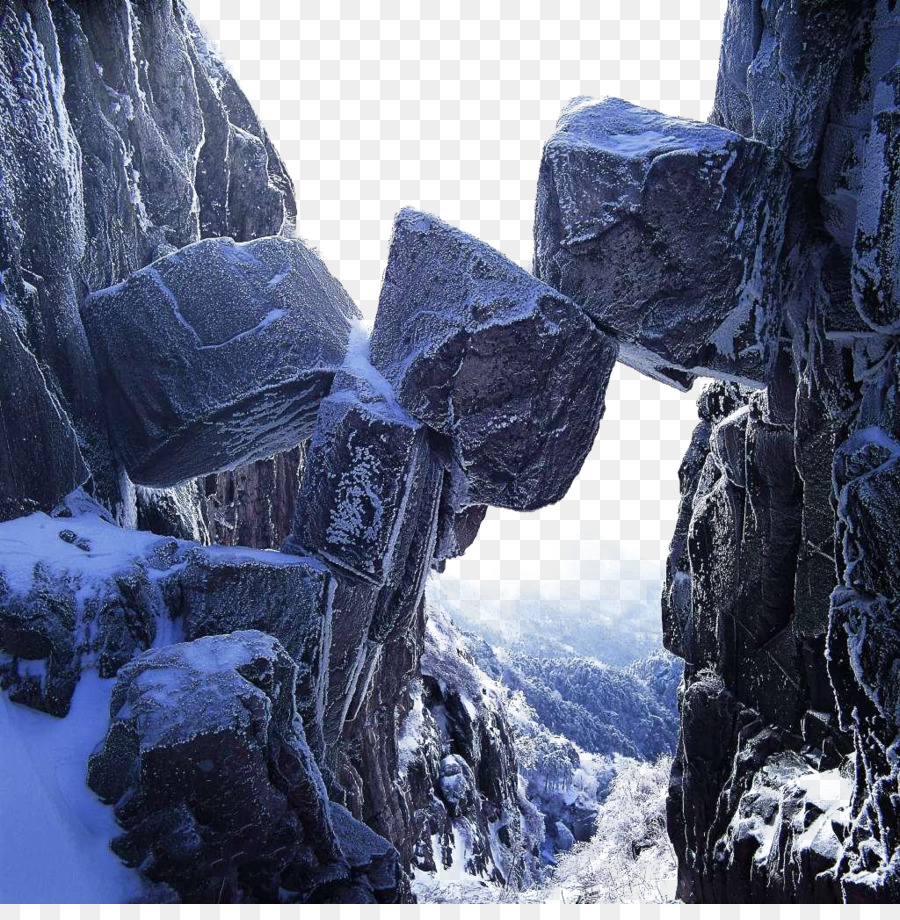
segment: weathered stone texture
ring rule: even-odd
[[[577,302],[603,328],[619,339],[621,360],[652,377],[685,389],[696,376],[710,376],[759,385],[769,381],[782,321],[778,266],[785,222],[788,170],[776,150],[710,124],[668,117],[614,98],[573,100],[561,115],[555,133],[543,150],[535,218],[535,270],[539,277]]]

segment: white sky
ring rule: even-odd
[[[314,245],[369,318],[374,315],[394,214],[406,204],[434,213],[496,247],[530,269],[535,188],[541,149],[564,103],[575,95],[614,95],[671,114],[705,120],[712,105],[725,0],[583,0],[579,2],[370,2],[270,0],[188,0],[188,6],[220,49],[284,158],[298,194],[298,234]],[[655,597],[677,511],[677,470],[696,420],[693,393],[684,395],[617,365],[607,397],[607,414],[581,475],[564,502],[528,515],[493,508],[465,559],[448,564],[446,589],[473,600],[535,598],[580,604],[588,617],[599,599],[627,601]]]

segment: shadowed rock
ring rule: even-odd
[[[347,815],[341,815],[341,834],[335,834],[324,783],[306,741],[294,704],[295,665],[276,639],[255,631],[239,631],[226,636],[212,636],[151,651],[121,671],[111,702],[111,725],[105,740],[90,760],[88,783],[103,800],[116,804],[115,814],[124,831],[111,845],[127,865],[139,866],[148,879],[171,886],[186,901],[328,899],[338,892],[347,900],[366,901],[391,899],[402,882],[391,846]],[[353,896],[344,887],[353,882]]]
[[[347,718],[352,718],[360,701],[364,700],[384,643],[409,629],[421,600],[436,545],[442,468],[428,441],[427,430],[394,403],[373,393],[365,380],[342,371],[335,383],[337,391],[323,401],[303,475],[292,534],[285,543],[285,551],[316,554],[333,568],[337,584],[334,592],[324,724],[325,742],[334,744]]]
[[[199,547],[189,551],[186,567],[178,574],[179,599],[185,637],[189,640],[210,635],[229,633],[237,629],[257,629],[277,638],[296,664],[296,705],[303,719],[308,741],[318,754],[325,686],[324,678],[328,652],[323,642],[331,635],[332,578],[326,566],[314,559],[235,548]]]
[[[318,405],[344,358],[351,322],[359,314],[349,297],[316,256],[298,241],[275,237],[237,245],[229,239],[205,240],[176,252],[131,275],[124,283],[92,294],[85,304],[84,320],[98,366],[107,415],[119,455],[132,479],[141,485],[170,486],[194,476],[220,471],[293,447],[311,434]]]
[[[650,376],[684,389],[697,374],[759,385],[769,380],[782,318],[777,288],[779,252],[783,238],[788,172],[779,157],[768,147],[712,125],[664,116],[617,99],[579,99],[568,105],[543,153],[535,218],[535,274],[577,302],[602,328],[610,330],[620,341],[620,360]]]
[[[852,279],[854,299],[861,316],[874,329],[882,333],[897,334],[900,329],[900,63],[897,63],[876,90],[875,108],[865,161],[865,179],[859,201],[853,260]]]
[[[301,550],[318,554],[352,574],[376,585],[383,584],[390,569],[398,532],[404,518],[408,478],[419,454],[426,449],[424,428],[406,414],[384,402],[363,402],[350,390],[340,390],[323,401],[303,476],[293,530],[287,544],[289,551]]]
[[[88,477],[75,432],[61,405],[54,396],[36,358],[25,344],[23,316],[7,298],[3,283],[0,279],[0,393],[3,397],[0,407],[0,522],[36,510],[49,511],[68,493]],[[22,284],[20,292],[23,297],[32,296],[36,293]]]
[[[129,664],[120,674],[111,702],[111,724],[106,739],[89,762],[88,783],[103,800],[116,803],[116,818],[125,831],[111,844],[126,864],[139,866],[150,880],[171,885],[183,900],[202,901],[242,898],[278,899],[279,888],[293,888],[310,869],[340,863],[341,857],[327,814],[327,794],[294,710],[294,664],[277,641],[259,632],[245,631],[225,636],[214,636],[155,650]],[[343,875],[338,864],[330,871]]]
[[[530,511],[562,499],[590,449],[604,410],[604,393],[616,352],[614,343],[591,323],[572,302],[542,284],[490,247],[426,214],[407,209],[398,214],[371,343],[372,364],[391,382],[400,405],[423,423],[451,439],[455,456],[465,473],[469,489],[466,504],[485,504]]]

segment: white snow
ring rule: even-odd
[[[604,149],[627,157],[636,156],[643,156],[669,150],[680,143],[678,138],[653,131],[644,131],[634,134],[612,134],[597,138],[596,145]]]
[[[85,596],[100,583],[109,581],[114,575],[130,570],[137,560],[147,556],[155,545],[166,542],[166,538],[140,531],[125,530],[108,521],[103,510],[84,496],[79,512],[68,518],[54,518],[40,512],[0,524],[0,570],[11,592],[24,595],[33,587],[35,567],[40,564],[55,574],[67,573],[79,582],[81,596]],[[72,531],[78,538],[87,540],[91,547],[87,551],[60,538],[60,532]]]
[[[398,752],[398,769],[401,776],[406,776],[409,765],[421,749],[421,737],[424,724],[423,688],[421,680],[416,677],[410,687],[410,694],[413,704],[404,721],[398,734],[397,744]]]
[[[370,340],[372,328],[372,323],[364,319],[351,320],[351,328],[343,370],[365,382],[368,387],[384,400],[388,411],[381,413],[403,424],[411,425],[415,423],[412,417],[397,403],[395,394],[389,381],[372,365],[370,357]]]
[[[126,868],[107,846],[118,831],[111,808],[102,804],[85,784],[86,766],[91,751],[105,736],[113,680],[101,680],[94,671],[85,672],[76,690],[69,715],[62,720],[11,702],[0,693],[0,735],[3,739],[3,768],[0,772],[0,813],[5,831],[0,837],[0,903],[119,903],[137,898],[141,891],[137,872]]]

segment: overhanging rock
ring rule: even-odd
[[[468,480],[467,505],[483,504],[530,511],[562,499],[580,469],[595,436],[604,410],[604,396],[617,348],[576,306],[485,244],[431,216],[407,208],[398,215],[371,342],[372,363],[394,387],[398,403],[414,417],[451,440],[455,455]]]
[[[773,368],[781,319],[777,288],[779,256],[784,231],[788,169],[779,156],[765,145],[713,125],[665,116],[619,100],[578,98],[566,108],[545,148],[540,173],[535,221],[535,271],[538,276],[583,307],[596,322],[619,338],[621,360],[654,378],[681,388],[688,388],[696,374],[753,385],[765,384]]]
[[[293,447],[311,434],[319,401],[327,393],[335,371],[344,361],[351,324],[360,315],[348,295],[316,255],[298,241],[272,236],[241,245],[227,238],[205,240],[172,253],[130,276],[124,283],[93,293],[85,303],[84,320],[99,371],[107,416],[119,456],[132,479],[143,486],[166,487],[199,475],[221,471]]]

